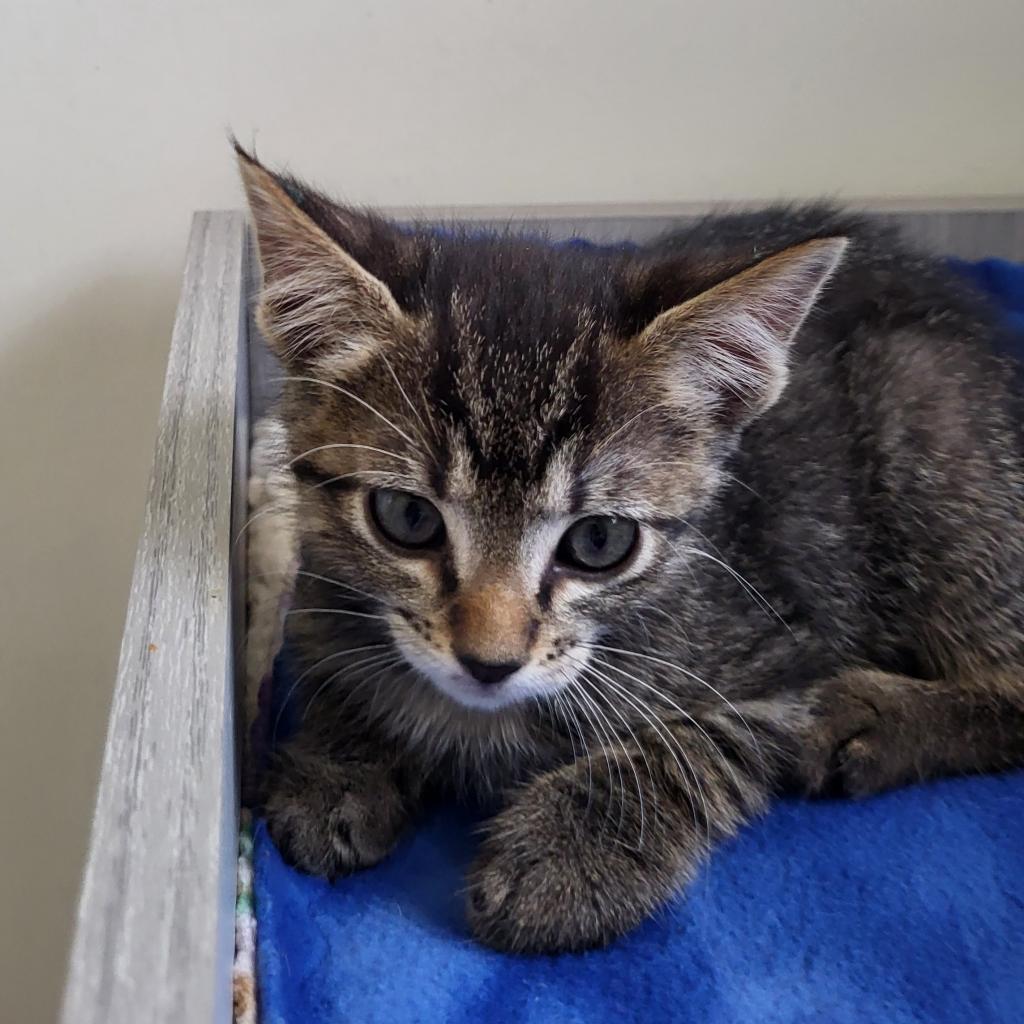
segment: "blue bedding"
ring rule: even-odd
[[[581,955],[514,957],[491,952],[470,941],[462,916],[461,879],[474,850],[468,813],[445,809],[409,836],[387,863],[335,884],[297,874],[282,862],[261,824],[256,830],[254,891],[258,918],[258,978],[263,1024],[451,1022],[457,1024],[695,1021],[704,1024],[777,1024],[869,1022],[883,1024],[1016,1024],[1024,1020],[1024,771],[997,777],[942,780],[862,802],[784,802],[720,849],[694,885],[668,909],[610,948]],[[998,301],[1019,333],[1011,343],[1024,359],[1024,266],[993,260],[956,266]],[[275,691],[287,690],[287,667],[280,660]]]

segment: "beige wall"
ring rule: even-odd
[[[193,208],[236,205],[239,197],[224,136],[229,126],[262,151],[354,199],[396,204],[640,201],[819,194],[906,195],[1010,194],[1024,192],[1024,4],[1017,0],[786,0],[730,2],[404,0],[184,0],[156,3],[3,0],[0,73],[0,725],[0,1020],[22,1023],[53,1017],[85,844],[189,213]]]

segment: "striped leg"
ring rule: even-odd
[[[535,778],[491,823],[469,878],[467,911],[474,934],[488,945],[510,951],[550,952],[601,946],[639,923],[689,881],[713,846],[766,806],[792,762],[792,747],[782,723],[788,716],[806,720],[804,708],[754,704],[739,709],[741,715],[713,713],[694,720],[659,722],[564,766]]]
[[[811,689],[807,695],[810,717],[805,728],[797,780],[808,793],[861,796],[939,776],[996,771],[1024,764],[1024,673],[978,674],[959,682],[942,680],[924,681],[878,671],[852,670]]]

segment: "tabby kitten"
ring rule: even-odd
[[[710,218],[645,248],[612,251],[553,247],[527,238],[408,230],[334,202],[238,151],[264,271],[260,321],[288,376],[278,408],[283,460],[293,470],[300,569],[286,637],[300,664],[293,704],[304,712],[296,733],[278,751],[265,786],[266,821],[283,855],[300,869],[333,878],[380,861],[427,801],[446,791],[500,799],[468,878],[467,914],[474,935],[499,950],[556,952],[600,945],[638,924],[691,879],[710,850],[786,790],[860,796],[941,774],[997,770],[1024,762],[1024,495],[1023,406],[1011,367],[996,354],[997,328],[981,301],[936,262],[911,254],[877,226],[823,206]]]

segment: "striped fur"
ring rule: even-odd
[[[301,664],[292,700],[302,723],[265,782],[268,823],[284,854],[303,869],[332,876],[376,862],[429,799],[448,791],[500,801],[469,878],[467,912],[475,935],[502,950],[564,950],[603,944],[647,916],[694,875],[707,852],[788,788],[862,795],[939,773],[998,769],[1024,760],[1024,568],[1022,403],[1013,372],[994,352],[998,331],[984,305],[937,264],[855,217],[820,206],[716,217],[640,250],[564,250],[527,237],[395,228],[371,213],[347,209],[241,155],[264,267],[263,323],[288,375],[277,416],[294,478],[294,518],[301,561],[287,634]],[[640,542],[620,572],[586,579],[553,559],[563,530],[588,514],[624,516],[640,523]],[[373,526],[366,497],[376,486],[410,490],[436,503],[448,534],[443,548],[413,557],[390,548]],[[485,689],[459,669],[464,654],[524,662],[505,682]]]

